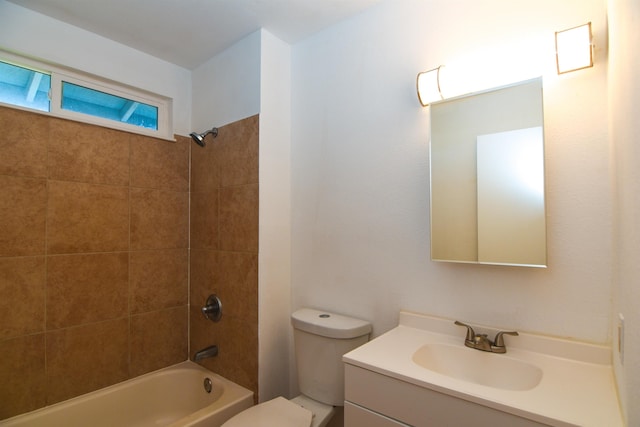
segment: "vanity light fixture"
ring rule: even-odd
[[[418,98],[422,106],[427,106],[432,102],[444,99],[441,92],[440,85],[440,71],[443,66],[442,65],[434,69],[427,71],[418,73],[416,82]]]
[[[592,40],[591,22],[562,31],[555,32],[557,72],[561,74],[581,69],[588,68],[593,66],[593,47]]]

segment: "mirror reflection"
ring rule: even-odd
[[[538,78],[505,87],[431,104],[431,138],[430,151],[431,173],[431,260],[473,263],[546,267],[546,241],[542,80]]]

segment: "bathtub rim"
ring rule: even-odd
[[[224,384],[225,392],[215,401],[171,423],[166,427],[194,427],[212,415],[210,407],[216,405],[215,414],[222,414],[214,418],[228,418],[254,405],[253,392],[212,371],[190,360],[185,361],[143,374],[87,393],[8,418],[0,420],[0,427],[21,426],[45,412],[59,410],[60,407],[77,405],[87,400],[109,394],[126,384],[134,384],[145,381],[146,378],[161,374],[165,372],[184,369],[198,372],[211,378],[215,378]]]
[[[207,411],[209,407],[214,405],[219,406],[216,411],[215,417],[221,424],[235,415],[245,410],[254,405],[254,393],[224,377],[209,370],[203,366],[189,360],[173,365],[168,368],[184,368],[198,370],[207,375],[218,379],[225,384],[225,393],[216,401],[172,423],[167,427],[196,427],[203,421],[208,419],[211,412]]]

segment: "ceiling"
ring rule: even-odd
[[[107,0],[7,0],[13,3],[81,28],[188,69],[195,68],[244,37],[260,28],[264,28],[285,42],[293,44],[320,30],[359,13],[382,0]]]

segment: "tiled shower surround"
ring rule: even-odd
[[[205,149],[192,143],[191,186],[190,322],[190,341],[191,355],[201,349],[216,343],[219,349],[218,357],[201,360],[204,366],[253,391],[256,401],[258,394],[258,147],[259,138],[258,115],[221,127],[216,139],[208,135]],[[200,310],[210,293],[216,293],[222,302],[223,318],[216,324],[204,318]]]
[[[188,359],[189,237],[189,155],[214,152],[217,144],[224,145],[224,131],[202,151],[185,136],[171,142],[7,108],[0,107],[0,356],[0,419],[48,405]],[[193,229],[192,278],[204,280],[192,288],[192,342],[219,343],[222,352],[214,367],[219,373],[250,388],[257,390],[257,332],[247,333],[244,325],[254,319],[253,331],[257,331],[257,304],[247,304],[257,293],[257,126],[254,143],[256,177],[253,187],[234,180],[206,178],[206,194],[216,192],[216,200],[199,200],[194,192],[191,219],[199,234]],[[199,296],[215,291],[220,295],[229,313],[219,324],[200,324],[195,315],[201,304]],[[234,162],[247,166],[242,150],[231,150],[225,168]],[[256,219],[250,226],[256,235],[248,236],[247,225],[236,221],[249,216]],[[238,205],[248,200],[254,214],[248,216]],[[240,335],[256,342],[249,344],[235,338],[224,341],[226,335]],[[215,229],[207,230],[212,219],[199,216],[205,213],[216,218]],[[224,173],[223,168],[210,164],[202,169]],[[239,300],[241,308],[237,312],[230,311]],[[194,191],[198,176],[194,168]],[[257,124],[257,117],[247,121]]]

